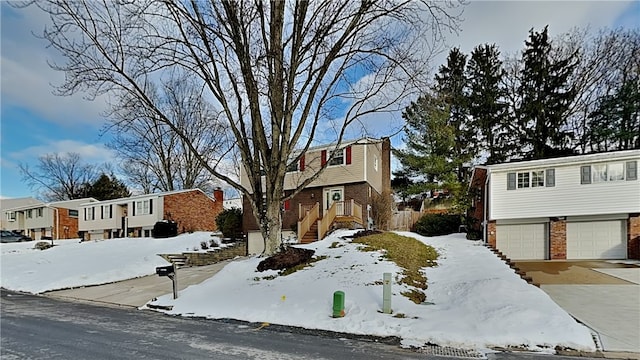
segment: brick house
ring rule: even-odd
[[[216,231],[215,217],[223,210],[223,191],[219,189],[214,190],[214,198],[210,197],[199,189],[188,189],[160,193],[139,195],[130,197],[83,204],[80,208],[79,230],[83,233],[85,240],[107,239],[127,236],[132,237],[149,237],[156,222],[163,220],[171,220],[177,222],[179,233],[195,231]]]
[[[62,239],[73,239],[78,238],[79,224],[78,214],[81,204],[98,202],[92,198],[79,199],[46,203],[37,203],[14,208],[6,209],[4,213],[7,223],[6,230],[15,231],[30,237],[35,240],[39,240],[43,238]]]
[[[301,156],[295,167],[291,167],[286,174],[284,187],[285,195],[289,195],[303,181],[317,172],[323,166],[327,166],[318,177],[295,196],[282,204],[282,229],[285,236],[295,236],[302,242],[310,242],[322,238],[330,228],[338,223],[349,224],[353,226],[366,227],[373,222],[374,214],[373,202],[376,195],[380,195],[386,190],[390,192],[390,142],[388,138],[378,139],[363,138],[355,141],[344,142],[332,158],[331,153],[335,145],[327,145],[311,148]],[[245,195],[243,199],[243,230],[248,235],[250,253],[262,252],[263,240],[248,199]],[[246,188],[250,187],[246,173],[241,169],[241,184]]]
[[[470,215],[475,218],[477,230],[481,232],[485,241],[512,259],[568,259],[640,259],[640,184],[638,169],[640,150],[627,150],[549,159],[515,162],[475,167],[470,187],[474,197]]]

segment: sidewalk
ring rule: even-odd
[[[49,297],[77,300],[96,302],[107,304],[139,308],[151,300],[159,296],[172,293],[172,281],[167,277],[161,277],[157,275],[150,275],[139,278],[101,285],[62,290],[48,292],[44,294]],[[177,271],[178,289],[180,291],[191,285],[199,284],[214,275],[230,262],[229,260],[206,266],[180,268]]]

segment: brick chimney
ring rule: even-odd
[[[213,194],[214,194],[215,201],[218,202],[222,203],[224,198],[224,194],[222,189],[219,187],[218,187],[214,190]]]

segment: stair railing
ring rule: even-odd
[[[299,217],[303,217],[298,222],[298,226],[297,231],[298,241],[301,241],[303,237],[309,230],[314,222],[316,222],[319,217],[319,204],[317,201],[310,209],[306,210],[306,206],[299,204]],[[302,216],[304,208],[304,216]]]

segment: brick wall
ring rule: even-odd
[[[566,259],[566,220],[564,219],[552,218],[549,225],[550,227],[550,257],[552,260],[559,259]]]
[[[52,237],[55,239],[73,239],[78,238],[78,217],[69,217],[69,209],[63,208],[57,208],[58,217],[57,222],[55,215],[56,211],[53,212],[54,216],[53,217],[53,232]]]
[[[190,191],[167,195],[164,198],[164,219],[178,222],[178,233],[193,231],[216,231],[215,217],[223,210],[223,202],[213,200],[199,190]]]
[[[640,260],[640,214],[630,214],[627,224],[628,224],[627,234],[627,255],[629,259],[636,259]]]
[[[495,221],[489,221],[489,222],[487,226],[487,241],[489,245],[495,248],[496,248],[496,232],[497,228],[496,223]]]
[[[283,211],[283,220],[282,229],[285,231],[290,230],[297,225],[298,217],[299,204],[307,205],[311,205],[317,202],[320,203],[320,212],[322,217],[323,187],[306,188],[289,201],[289,210]],[[343,185],[344,189],[344,194],[345,200],[353,199],[362,206],[363,216],[366,224],[367,209],[367,205],[371,204],[372,199],[369,195],[369,187],[368,183],[362,182],[361,183],[349,184]],[[249,200],[246,196],[243,196],[243,232],[247,232],[253,230],[260,230],[252,212]],[[374,189],[371,194],[375,193]]]

